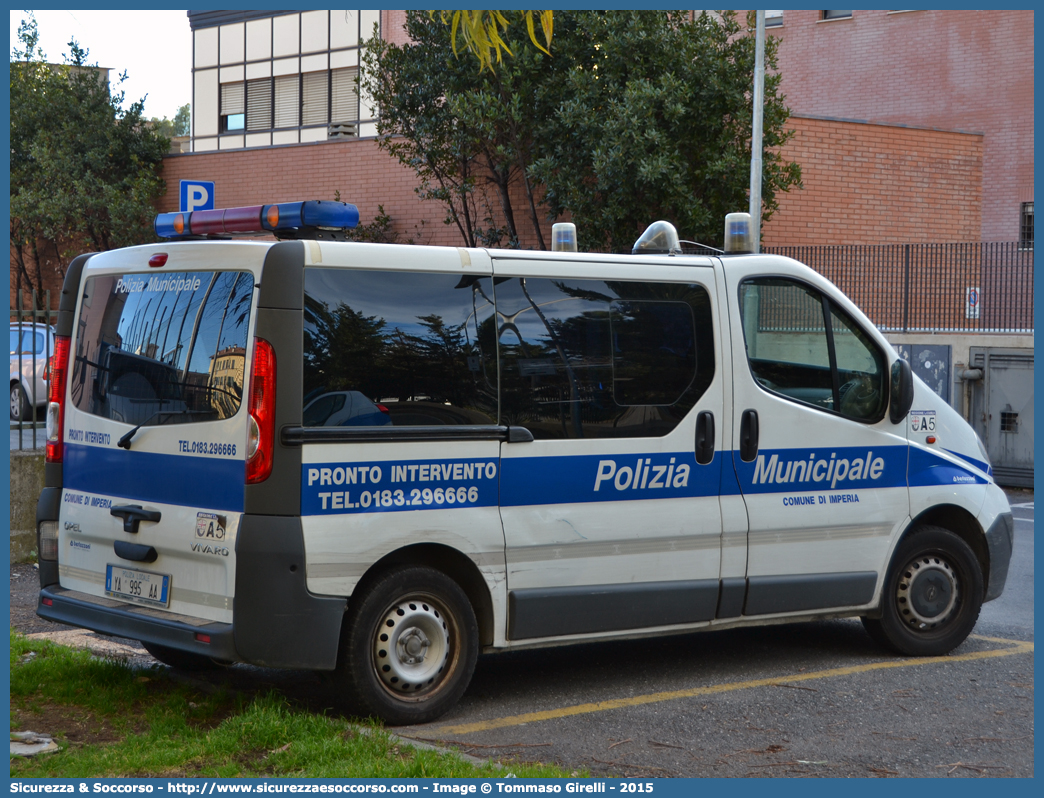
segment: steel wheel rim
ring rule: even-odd
[[[398,700],[414,701],[425,700],[441,688],[458,655],[454,648],[458,633],[451,614],[447,612],[443,603],[428,595],[412,595],[396,601],[382,614],[373,635],[372,656],[374,670],[382,686]]]
[[[896,591],[897,610],[904,624],[917,631],[932,631],[944,624],[955,615],[960,597],[958,576],[952,565],[939,554],[923,554],[911,560],[900,573]]]

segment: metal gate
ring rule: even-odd
[[[984,347],[971,347],[970,352],[970,368],[982,371],[982,378],[971,383],[970,420],[983,441],[991,460],[996,481],[1004,486],[1033,487],[1033,449],[1034,443],[1033,414],[1033,350]]]

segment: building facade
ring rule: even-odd
[[[1034,13],[1030,10],[811,11],[789,10],[768,13],[767,32],[779,39],[781,89],[794,116],[795,136],[786,153],[803,164],[806,189],[783,198],[781,212],[765,230],[766,240],[793,244],[810,207],[809,192],[877,228],[885,218],[887,230],[901,230],[913,241],[1032,241],[1034,155],[1033,151]],[[935,208],[942,217],[961,218],[956,227],[928,217],[925,224],[911,224],[908,214],[913,201]],[[845,184],[830,188],[818,180],[828,159]],[[877,200],[869,218],[852,195],[863,187]],[[860,243],[833,238],[799,243]],[[974,176],[974,159],[981,160],[979,187]],[[879,167],[869,169],[866,157]],[[910,238],[920,228],[923,237]],[[833,132],[822,139],[825,127]]]
[[[805,188],[781,196],[779,210],[762,230],[765,245],[799,245],[1023,240],[1031,246],[1033,213],[1033,12],[1027,11],[785,11],[768,12],[768,33],[778,38],[782,89],[793,115],[784,156],[802,164]],[[170,186],[180,179],[215,179],[218,207],[309,198],[339,198],[358,204],[364,224],[384,209],[399,239],[436,244],[461,244],[459,233],[442,223],[443,209],[415,198],[415,175],[375,147],[375,109],[357,93],[355,80],[364,42],[376,28],[388,41],[404,42],[405,11],[188,11],[194,39],[192,154],[167,158],[164,175]],[[162,210],[176,210],[177,192],[169,190]],[[523,246],[536,246],[535,236],[524,237]]]
[[[188,11],[193,40],[192,153],[293,144],[344,138],[373,137],[376,133],[373,108],[358,93],[357,82],[361,44],[380,28],[381,12],[360,10],[316,10],[299,12]]]

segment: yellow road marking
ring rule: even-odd
[[[976,639],[1008,645],[1009,648],[967,653],[953,656],[913,658],[860,665],[739,682],[728,683],[583,704],[551,710],[528,713],[467,724],[435,727],[429,730],[443,734],[460,735],[542,721],[699,696],[714,695],[733,691],[871,672],[878,670],[989,659],[1034,652],[1033,642],[971,636]]]

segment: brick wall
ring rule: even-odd
[[[795,115],[823,116],[982,133],[982,229],[967,236],[984,240],[1017,240],[1019,233],[1020,203],[1033,200],[1033,113],[1034,15],[1032,10],[939,10],[903,12],[855,11],[850,19],[820,21],[820,11],[785,10],[783,27],[769,28],[770,35],[781,37],[779,64],[782,75],[782,91]]]
[[[810,118],[794,117],[789,124],[795,134],[784,150],[784,157],[802,164],[804,189],[792,191],[780,197],[780,208],[762,230],[765,246],[791,245],[962,242],[979,240],[983,201],[983,139],[981,135]]]
[[[392,231],[398,233],[400,243],[411,239],[418,244],[461,246],[465,242],[456,227],[444,224],[445,212],[442,203],[421,201],[413,190],[417,185],[415,174],[378,148],[374,140],[349,140],[266,148],[170,156],[164,160],[163,177],[167,184],[167,192],[158,205],[160,212],[177,211],[180,179],[215,181],[215,207],[220,208],[311,199],[333,199],[338,191],[342,200],[356,205],[360,212],[360,225],[372,222],[381,204],[392,219]],[[516,221],[524,247],[536,247],[536,239],[524,202],[523,192],[520,188],[512,198]],[[549,241],[550,223],[541,220],[545,241]],[[499,203],[491,189],[488,197],[495,211]]]

